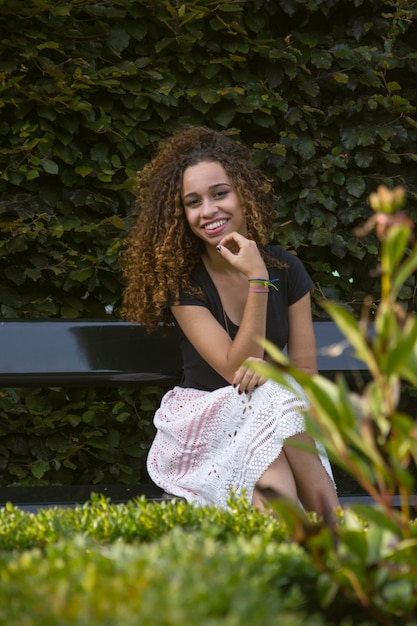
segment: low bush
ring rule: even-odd
[[[113,504],[102,495],[93,495],[92,500],[84,505],[73,508],[40,508],[35,516],[8,503],[0,513],[0,551],[19,551],[35,548],[42,548],[80,533],[95,544],[106,544],[121,540],[126,543],[144,543],[157,540],[175,527],[190,533],[198,530],[214,540],[224,542],[233,537],[244,536],[249,539],[261,533],[268,541],[282,541],[286,534],[281,524],[252,510],[244,499],[234,499],[229,510],[221,510],[211,507],[197,507],[188,505],[185,501],[162,502],[149,502],[142,497],[125,504]]]
[[[376,556],[375,536],[357,516],[339,511],[340,553],[350,551],[367,560],[370,577],[370,588],[378,590],[379,614],[372,606],[364,607],[341,586],[336,591],[329,581],[329,572],[340,577],[344,576],[343,568],[337,571],[340,562],[329,560],[320,567],[301,541],[295,542],[289,537],[288,528],[282,521],[251,509],[243,499],[232,499],[228,512],[208,507],[196,507],[180,501],[160,504],[138,500],[125,505],[114,505],[102,497],[95,496],[90,503],[75,508],[41,510],[36,514],[21,511],[9,505],[0,514],[0,623],[51,626],[76,624],[80,626],[126,626],[140,624],[156,626],[179,626],[185,624],[243,626],[280,624],[286,626],[371,626],[377,624],[414,624],[412,607],[401,604],[404,593],[397,581],[379,577]],[[323,525],[311,517],[305,519],[303,529],[309,536],[310,547],[314,534],[323,538]],[[384,537],[385,558],[390,559],[393,549]],[[410,524],[410,534],[417,539],[417,525]]]

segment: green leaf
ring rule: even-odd
[[[71,425],[71,426],[75,428],[77,426],[81,423],[82,419],[80,415],[70,413],[66,415],[65,418]]]
[[[54,161],[49,159],[45,159],[41,161],[41,164],[43,168],[46,173],[55,175],[59,173],[59,169],[58,164]]]
[[[367,539],[364,530],[353,531],[351,530],[345,530],[341,535],[341,545],[339,549],[342,555],[346,554],[346,558],[363,564],[363,567],[367,561],[368,552]]]
[[[374,506],[368,506],[358,503],[353,503],[350,507],[352,511],[356,513],[361,518],[365,520],[369,523],[375,524],[377,528],[383,529],[391,533],[396,536],[401,536],[401,527],[390,518],[388,518],[385,511],[377,508]],[[371,562],[381,558],[381,554],[373,554]]]
[[[75,168],[75,172],[81,176],[84,177],[88,176],[89,174],[93,172],[93,168],[90,167],[90,166],[80,165],[82,166],[78,166]]]
[[[408,245],[410,235],[410,231],[407,226],[393,225],[389,229],[383,243],[384,250],[383,255],[384,263],[386,263],[386,268],[390,275],[392,275],[403,258]]]
[[[120,28],[113,28],[110,32],[108,36],[108,44],[114,53],[119,53],[127,48],[129,44],[130,39],[130,35],[124,29]]]
[[[58,306],[53,302],[49,300],[45,300],[43,301],[34,303],[34,310],[42,315],[46,317],[51,316],[55,316],[58,312]]]
[[[223,105],[218,111],[213,113],[213,119],[221,126],[225,128],[231,123],[235,116],[236,110],[233,105]]]
[[[77,470],[77,465],[68,459],[65,459],[62,464],[64,467],[74,471]]]
[[[64,453],[71,449],[71,441],[66,437],[62,434],[57,433],[56,435],[48,436],[46,443],[47,448],[56,452]]]
[[[26,178],[28,180],[34,180],[40,176],[39,170],[33,168],[27,171]]]
[[[74,270],[70,272],[69,277],[73,280],[80,282],[83,282],[87,280],[91,277],[92,271],[89,267],[88,269]]]
[[[360,198],[365,192],[366,188],[366,184],[363,178],[356,177],[350,176],[347,180],[346,186],[350,194],[356,198]]]
[[[414,349],[417,344],[417,320],[410,316],[402,327],[398,340],[395,346],[389,350],[386,360],[386,364],[385,366],[387,375],[396,374],[400,374],[405,366],[406,368],[413,356]]]
[[[317,586],[317,590],[320,606],[324,607],[328,607],[332,603],[338,592],[340,588],[339,584],[332,577],[330,573],[324,572],[319,575]]]
[[[332,74],[334,80],[338,83],[343,84],[347,84],[349,80],[349,76],[345,73],[339,72],[334,72],[333,75]]]
[[[55,6],[51,6],[50,10],[51,10],[52,15],[57,16],[66,16],[70,15],[71,11],[71,5],[70,5],[66,3],[60,3]]]
[[[313,141],[309,138],[305,137],[299,141],[297,148],[299,153],[303,159],[307,160],[311,158],[315,155],[316,151]]]
[[[144,455],[144,451],[142,445],[139,443],[131,445],[130,445],[125,448],[125,453],[130,457],[136,458],[140,458]]]
[[[363,334],[356,320],[353,315],[349,313],[346,309],[335,303],[323,302],[322,306],[330,315],[351,345],[355,350],[356,357],[365,362],[369,369],[374,375],[378,376],[379,368],[374,354],[371,348],[368,346],[367,339]]]
[[[362,168],[366,168],[370,166],[374,160],[374,156],[372,152],[364,150],[360,150],[355,153],[355,154],[354,158],[357,165]]]
[[[116,416],[116,420],[121,423],[125,422],[127,420],[131,417],[130,413],[129,413],[125,411],[125,412],[118,413]]]
[[[65,305],[61,307],[61,317],[70,319],[79,317],[79,311],[76,309],[67,305]]]
[[[5,276],[15,284],[19,286],[20,285],[22,285],[25,281],[25,275],[22,271],[21,269],[13,268],[6,268],[4,271]]]
[[[311,63],[316,67],[322,69],[330,69],[332,65],[332,55],[328,52],[324,50],[318,49],[314,49],[311,56]]]
[[[92,146],[92,147],[90,151],[90,155],[92,160],[97,161],[106,161],[107,163],[109,152],[109,147],[107,144],[103,143],[97,143]]]
[[[33,463],[31,467],[31,472],[36,478],[41,479],[44,475],[49,469],[49,463],[46,461],[38,460]]]
[[[127,228],[127,226],[124,220],[120,217],[116,215],[115,215],[110,218],[110,220],[111,224],[118,229],[125,231]]]

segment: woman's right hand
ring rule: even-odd
[[[253,240],[250,240],[236,232],[234,232],[225,236],[219,243],[217,249],[220,255],[237,270],[241,272],[249,278],[268,277],[266,266],[262,258],[257,245]]]

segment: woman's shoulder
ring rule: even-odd
[[[303,291],[311,289],[313,285],[312,280],[307,271],[303,263],[299,257],[278,245],[269,245],[265,247],[266,254],[272,259],[277,260],[282,267],[274,267],[272,263],[268,268],[271,273],[280,279],[282,286],[287,285],[290,290],[295,290],[299,288]]]

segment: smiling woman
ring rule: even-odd
[[[138,217],[128,239],[123,261],[127,284],[124,296],[124,316],[153,330],[162,320],[169,319],[179,336],[183,360],[183,377],[181,383],[165,395],[155,416],[156,436],[148,456],[148,470],[152,479],[167,492],[201,504],[210,503],[225,507],[232,491],[244,492],[253,505],[264,508],[268,494],[275,498],[285,496],[320,514],[339,505],[327,457],[305,433],[303,413],[309,409],[303,390],[292,380],[292,390],[263,378],[250,367],[250,361],[265,361],[265,355],[259,339],[266,338],[281,348],[287,346],[289,356],[298,367],[310,372],[316,372],[315,340],[311,316],[310,293],[313,284],[299,260],[279,246],[268,245],[272,219],[272,203],[267,182],[251,163],[248,149],[218,132],[201,126],[181,131],[172,136],[140,174],[138,180]],[[309,451],[291,445],[294,440],[309,445]]]

